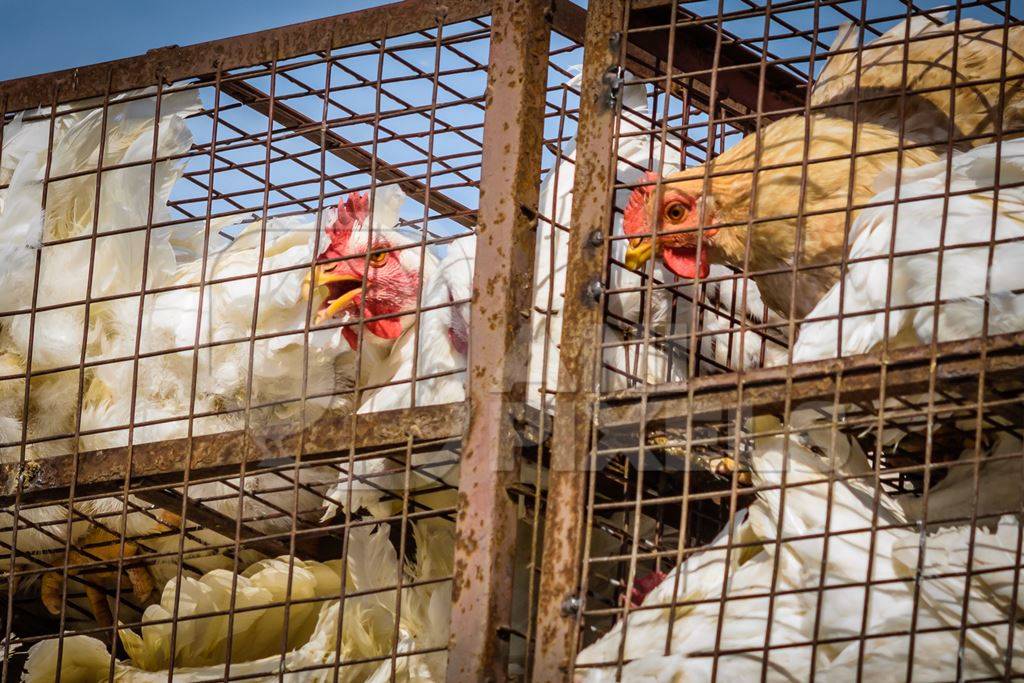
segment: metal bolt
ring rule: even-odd
[[[595,280],[588,285],[587,290],[587,295],[595,301],[598,301],[605,290],[604,284],[599,280]]]
[[[603,231],[599,229],[595,229],[590,233],[589,238],[589,242],[592,246],[597,247],[601,246],[604,241],[604,236]]]
[[[581,607],[581,601],[576,595],[571,595],[566,597],[561,606],[561,612],[563,616],[570,617],[575,616],[578,614]]]
[[[538,214],[536,210],[532,207],[524,203],[520,203],[519,206],[520,212],[527,218],[532,221],[536,221]]]
[[[602,80],[609,90],[607,95],[609,104],[613,106],[617,99],[623,83],[623,69],[617,65],[612,65],[605,73]]]

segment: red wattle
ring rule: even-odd
[[[357,348],[358,340],[358,336],[355,328],[351,326],[349,327],[345,327],[341,330],[344,337],[347,341],[352,349],[354,350]]]
[[[386,339],[395,339],[401,335],[402,331],[402,326],[399,318],[389,318],[365,323],[365,333],[371,333],[379,337]],[[343,327],[342,334],[354,351],[358,344],[358,334],[356,325]]]
[[[403,331],[401,322],[399,318],[395,317],[372,321],[366,324],[366,329],[373,334],[384,339],[395,339],[399,337]]]
[[[630,601],[631,607],[640,607],[643,603],[649,593],[659,586],[668,576],[664,573],[655,569],[655,571],[643,577],[637,577],[634,581],[634,586],[630,595]]]
[[[697,251],[695,247],[665,247],[662,252],[662,258],[667,268],[678,276],[689,279],[706,278],[710,270],[710,266],[706,259],[706,252],[702,253],[699,262],[697,256]]]

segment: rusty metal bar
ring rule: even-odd
[[[186,508],[188,520],[202,527],[222,534],[229,538],[236,536],[236,520],[229,517],[195,500],[186,500],[182,494],[172,489],[158,489],[137,492],[133,494],[138,498],[175,514]],[[278,539],[264,538],[262,534],[253,530],[247,525],[241,524],[239,535],[240,542],[247,548],[251,548],[270,557],[289,555],[289,543]]]
[[[675,50],[671,58],[673,72],[684,74],[703,71],[703,76],[694,77],[705,88],[690,88],[691,97],[705,102],[710,101],[710,80],[716,78],[716,104],[734,108],[737,103],[749,112],[768,112],[803,106],[807,84],[788,71],[774,64],[767,65],[764,71],[763,101],[758,102],[759,78],[762,56],[746,47],[723,42],[715,60],[716,30],[707,25],[688,26],[682,21],[686,15],[679,14],[675,28]],[[668,63],[669,28],[672,3],[666,2],[642,9],[631,8],[629,44],[650,54],[660,63]],[[654,30],[632,31],[657,26]]]
[[[990,381],[1002,376],[1018,377],[1024,369],[1024,357],[1019,353],[1024,341],[1024,333],[1015,333],[996,337],[939,343],[934,357],[929,347],[914,347],[890,350],[884,359],[869,355],[865,356],[825,360],[756,370],[745,374],[742,405],[767,410],[781,406],[787,392],[792,400],[830,399],[837,391],[845,402],[877,398],[880,368],[887,367],[885,383],[889,393],[898,396],[928,391],[931,374],[939,382],[976,381],[982,367]],[[647,403],[644,409],[639,404],[640,394],[624,393],[604,397],[604,401],[611,404],[600,411],[601,428],[622,427],[639,423],[643,409],[648,421],[683,415],[724,411],[735,408],[737,401],[736,374],[730,373],[695,378],[684,384],[668,384],[646,390]],[[692,402],[686,398],[687,386],[692,386],[694,393]],[[779,388],[786,385],[787,376],[792,378],[792,384],[783,393]],[[984,361],[980,359],[982,347],[987,349]]]
[[[300,136],[318,145],[321,145],[321,132],[325,139],[324,144],[328,152],[366,173],[375,167],[377,180],[384,182],[397,182],[412,199],[423,204],[427,203],[426,185],[421,181],[410,177],[404,172],[380,159],[374,164],[370,153],[331,130],[322,131],[316,121],[297,110],[279,101],[275,101],[272,108],[270,96],[246,81],[223,81],[221,87],[222,91],[261,114],[272,116],[275,122],[287,129],[307,130]],[[449,214],[452,220],[471,229],[476,223],[475,212],[464,205],[432,189],[429,200],[430,208],[444,214]]]
[[[301,438],[305,446],[304,462],[325,459],[346,450],[350,442],[358,449],[371,449],[386,445],[403,444],[411,434],[418,440],[444,439],[461,433],[468,410],[460,403],[357,415],[353,425],[352,415],[341,412],[329,413],[300,433],[280,428],[225,432],[193,437],[192,475],[196,477],[221,472],[237,471],[245,452],[253,462],[293,459]],[[0,505],[9,506],[22,480],[22,500],[61,499],[72,484],[72,454],[27,462],[0,464]],[[181,479],[189,438],[133,445],[131,479],[143,483],[175,483]],[[77,489],[90,493],[118,490],[122,485],[128,465],[127,446],[80,453]]]
[[[113,92],[154,84],[157,71],[163,73],[168,81],[184,79],[199,73],[213,73],[219,59],[225,71],[274,59],[289,59],[322,49],[315,38],[332,31],[336,48],[363,42],[366,35],[398,35],[432,28],[441,14],[448,24],[488,14],[491,4],[490,0],[451,0],[443,5],[436,0],[410,0],[400,3],[184,47],[172,46],[151,50],[144,55],[0,83],[0,96],[9,95],[10,112],[43,104],[53,82],[61,82],[61,102],[102,95],[107,67],[114,70]],[[752,65],[750,70],[738,69],[720,73],[718,78],[729,82],[728,95],[717,100],[724,106],[744,113],[757,110],[757,53],[742,46],[725,45],[722,52],[724,65]],[[641,78],[657,78],[665,61],[663,30],[630,35],[627,51],[627,67]],[[713,49],[715,31],[706,25],[679,28],[693,41],[678,41],[673,69],[682,72],[706,69],[708,39]],[[797,106],[804,83],[785,70],[769,64],[765,78],[781,88],[767,92],[766,110]],[[582,44],[587,11],[570,0],[554,0],[552,15],[554,30]],[[661,0],[637,11],[641,26],[665,25],[669,7]],[[696,77],[693,95],[706,99],[710,76]],[[275,36],[281,46],[279,55],[274,55]],[[781,99],[774,107],[772,98]]]
[[[362,450],[401,443],[409,430],[422,440],[442,439],[460,433],[468,412],[463,404],[415,408],[408,416],[405,411],[359,415],[356,427],[356,447]],[[830,397],[838,389],[846,402],[869,398],[876,392],[879,358],[864,356],[802,364],[793,368],[793,398],[806,401]],[[724,411],[735,405],[735,374],[720,374],[694,378],[694,400],[687,401],[685,386],[668,384],[653,388],[648,394],[648,421],[694,412],[701,413]],[[71,454],[27,463],[22,469],[17,463],[0,463],[0,504],[9,505],[20,475],[26,477],[22,496],[26,502],[38,502],[43,491],[59,499],[70,484]],[[887,385],[898,394],[911,394],[927,389],[932,359],[926,347],[891,350],[886,363],[889,367]],[[152,482],[179,474],[184,439],[134,445],[132,478]],[[124,476],[126,447],[81,453],[79,484],[92,493],[116,489]],[[938,344],[936,378],[940,382],[968,381],[978,374],[978,339]],[[237,452],[247,435],[239,431],[194,437],[201,444],[194,472],[226,471],[240,464]],[[992,381],[1003,376],[1014,377],[1024,369],[1024,360],[1016,352],[1024,343],[1024,333],[992,337],[987,344],[986,373]],[[784,382],[784,368],[765,368],[746,373],[744,405],[769,410],[780,402],[779,385]],[[313,438],[309,462],[330,457],[339,451],[332,445],[350,439],[346,416],[331,414],[307,429],[307,439]],[[640,422],[638,396],[625,393],[606,395],[607,406],[598,413],[601,429],[627,428]],[[247,437],[261,443],[261,458],[288,457],[299,435],[255,431]],[[520,435],[535,443],[548,437],[535,431],[540,419],[535,409],[518,409],[515,419]]]
[[[323,35],[331,33],[334,48],[364,43],[368,36],[397,36],[433,28],[441,18],[447,23],[463,21],[489,14],[492,0],[405,0],[400,2],[258,32],[183,47],[171,46],[150,50],[144,55],[8,81],[0,84],[0,99],[7,95],[7,111],[16,111],[46,104],[54,86],[59,86],[60,103],[102,95],[107,85],[108,70],[112,70],[111,91],[116,92],[153,85],[161,76],[167,83],[215,72],[220,67],[225,71],[277,60],[285,60],[323,50]]]
[[[448,681],[501,681],[507,678],[508,640],[510,630],[516,522],[515,507],[507,490],[514,481],[520,446],[515,427],[516,408],[524,402],[530,346],[530,316],[542,147],[550,25],[550,0],[526,0],[516,3],[495,3],[492,24],[481,175],[480,220],[476,250],[467,389],[471,410],[464,441],[459,490]]]
[[[551,447],[551,461],[533,674],[537,682],[566,680],[575,648],[578,610],[575,601],[579,586],[579,561],[583,532],[581,521],[586,480],[586,461],[589,450],[595,393],[594,370],[600,355],[601,308],[598,301],[608,248],[605,231],[613,205],[615,160],[611,144],[616,113],[607,75],[614,74],[622,46],[616,36],[621,34],[625,3],[621,0],[601,0],[590,3],[586,26],[585,53],[577,144],[577,165],[569,245],[557,396]]]
[[[789,71],[771,63],[765,66],[765,88],[763,105],[758,103],[758,87],[761,56],[743,45],[723,44],[720,51],[719,64],[728,69],[717,73],[717,105],[741,114],[786,109],[802,106],[807,83]],[[625,67],[639,78],[650,79],[664,76],[664,66],[668,61],[669,30],[671,3],[664,0],[659,0],[631,10],[630,29],[662,28],[625,33],[627,39]],[[693,26],[677,25],[672,71],[678,73],[698,72],[687,89],[689,100],[705,109],[709,101],[717,30],[708,25],[702,24]],[[554,0],[553,25],[555,30],[579,43],[583,43],[587,11],[570,0]],[[677,23],[688,15],[680,8],[677,12]]]

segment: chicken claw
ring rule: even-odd
[[[726,456],[718,458],[711,458],[707,460],[708,469],[714,474],[724,479],[730,479],[734,471],[736,471],[737,483],[741,486],[750,486],[752,483],[751,472],[747,469],[740,467],[732,457]]]
[[[690,456],[691,460],[701,468],[722,479],[730,480],[735,472],[737,484],[741,486],[750,486],[752,482],[750,470],[745,466],[739,463],[732,457],[721,455],[717,452],[700,449],[691,449]],[[652,432],[648,437],[648,441],[668,455],[685,460],[687,456],[685,447],[681,445],[668,445],[674,442],[678,443],[684,440],[683,436],[674,433],[670,430]]]
[[[109,567],[90,569],[79,572],[75,570],[75,566],[101,560],[117,560],[121,550],[121,538],[97,526],[83,537],[81,544],[87,551],[71,550],[68,559],[68,577],[78,574],[90,577],[91,583],[85,585],[85,593],[92,613],[98,625],[106,627],[113,625],[113,619],[105,592],[93,585],[100,581],[113,582],[116,568]],[[41,585],[41,600],[51,614],[57,615],[61,612],[63,593],[63,574],[60,569],[44,574]],[[135,599],[145,601],[154,590],[153,580],[147,567],[129,567],[125,569]],[[138,544],[125,540],[123,551],[123,558],[133,557],[138,551]]]

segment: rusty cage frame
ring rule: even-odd
[[[691,503],[725,497],[731,522],[743,497],[756,491],[733,476],[724,489],[692,493],[688,477],[668,491],[645,486],[643,467],[595,474],[599,437],[644,456],[649,425],[684,418],[686,457],[702,445],[739,452],[738,435],[707,437],[693,432],[698,421],[728,425],[747,413],[789,414],[796,401],[836,405],[925,392],[981,414],[989,410],[1020,416],[1013,380],[1024,370],[1024,333],[940,343],[859,357],[693,376],[685,381],[606,394],[595,377],[602,351],[601,326],[608,312],[605,280],[615,239],[608,227],[615,212],[617,125],[624,79],[634,78],[709,114],[708,121],[748,134],[782,115],[807,113],[809,84],[796,70],[726,31],[712,17],[700,20],[672,0],[591,0],[586,10],[569,0],[405,0],[399,3],[193,46],[157,48],[142,56],[0,83],[0,125],[16,113],[40,107],[56,120],[59,106],[137,89],[183,82],[202,84],[259,114],[374,178],[372,182],[394,183],[429,210],[477,233],[466,402],[364,414],[330,413],[298,430],[262,427],[91,451],[26,462],[0,462],[0,501],[5,509],[111,494],[132,495],[234,539],[234,544],[276,555],[302,550],[322,558],[331,528],[263,534],[191,500],[174,487],[266,468],[356,459],[368,453],[395,452],[395,462],[410,462],[415,451],[460,441],[458,505],[443,513],[456,520],[447,680],[453,681],[507,680],[510,642],[522,639],[527,654],[524,678],[539,681],[570,680],[586,619],[629,614],[630,607],[587,613],[588,529],[596,491],[617,491],[619,501],[602,507],[673,516],[684,529]],[[464,22],[489,41],[489,61],[466,69],[487,72],[478,180],[464,181],[479,188],[479,206],[474,209],[415,173],[375,157],[331,129],[326,119],[312,119],[273,90],[278,67],[296,59],[368,43],[383,54],[386,40],[409,35],[440,45],[440,28]],[[559,374],[553,416],[526,406],[529,325],[538,223],[538,201],[547,119],[576,119],[576,183],[569,239]],[[547,80],[553,34],[584,54],[578,110],[558,112]],[[665,557],[677,562],[695,548],[641,551],[634,537],[625,586],[634,585],[638,562]],[[516,595],[516,544],[529,543],[529,595]],[[516,479],[524,463],[547,466],[546,494]],[[528,601],[532,613],[525,633],[513,626],[513,600]],[[530,508],[534,524],[528,540],[517,529],[516,506]],[[13,645],[14,597],[8,592],[4,652]],[[879,407],[850,421],[881,426],[889,414]],[[932,469],[930,437],[924,464],[886,470],[919,474]],[[271,79],[269,92],[252,86],[250,68]],[[780,3],[815,11],[830,0]],[[917,407],[927,418],[929,438],[938,405]],[[746,0],[750,18],[772,11]],[[873,483],[881,487],[882,464],[876,459]],[[547,149],[560,156],[561,130]],[[791,27],[791,35],[818,42],[806,31]],[[356,522],[346,516],[342,533]],[[35,316],[35,300],[23,312]]]

